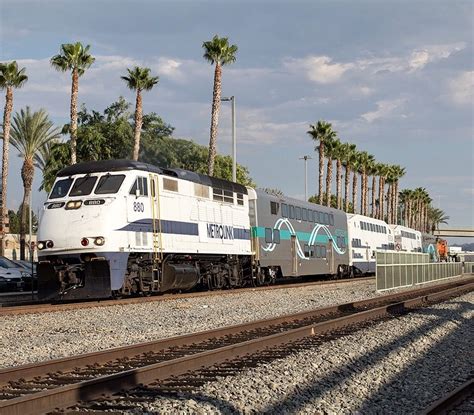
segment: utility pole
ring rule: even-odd
[[[304,173],[305,181],[304,179],[305,197],[305,201],[308,201],[307,186],[307,161],[311,159],[312,159],[309,155],[305,155],[299,158],[300,160],[304,160]]]

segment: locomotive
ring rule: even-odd
[[[277,280],[313,275],[328,275],[339,277],[375,271],[375,249],[394,249],[395,232],[385,222],[359,215],[349,215],[339,210],[283,196],[278,196],[228,181],[176,168],[167,169],[136,161],[122,160],[105,160],[77,164],[61,169],[45,204],[38,233],[38,294],[41,299],[83,299],[186,290],[196,287],[215,289],[270,284]],[[411,244],[403,246],[402,251],[419,249]]]

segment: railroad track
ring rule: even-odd
[[[474,278],[432,287],[428,287],[361,301],[350,303],[259,321],[99,352],[0,370],[0,414],[5,415],[23,415],[43,413],[73,406],[80,402],[98,402],[108,395],[108,400],[100,403],[100,408],[111,409],[123,408],[114,401],[113,394],[125,390],[131,391],[128,399],[139,399],[172,390],[195,387],[196,381],[180,381],[179,377],[191,372],[197,372],[199,382],[206,378],[206,373],[225,373],[232,372],[232,361],[237,361],[240,366],[242,361],[260,359],[251,357],[258,353],[275,358],[287,345],[304,347],[319,336],[325,337],[330,333],[343,331],[350,327],[355,327],[403,313],[421,306],[474,290]],[[81,403],[74,411],[97,409],[95,404]]]
[[[424,411],[422,415],[438,415],[457,414],[466,413],[464,414],[474,413],[474,378],[472,378],[456,389],[432,404],[429,408]]]
[[[272,290],[325,285],[330,285],[354,282],[360,282],[374,280],[374,277],[362,277],[358,278],[336,280],[316,281],[292,284],[288,283],[267,286],[242,288],[229,290],[209,291],[172,294],[156,295],[145,297],[137,297],[109,300],[95,300],[79,302],[59,303],[32,303],[15,305],[6,303],[0,305],[0,316],[11,315],[41,313],[62,311],[75,309],[98,307],[104,307],[118,305],[123,305],[172,300],[214,296],[217,295],[227,295],[238,294],[248,292]]]

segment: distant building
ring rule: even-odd
[[[10,259],[20,259],[20,234],[13,234],[7,233],[5,236],[5,256]],[[26,249],[26,259],[30,261],[30,254],[29,249]],[[32,240],[36,245],[37,238],[36,240],[36,235],[32,235]],[[35,249],[34,256],[34,260],[37,260],[37,253]],[[26,237],[27,245],[29,242],[29,234]]]

